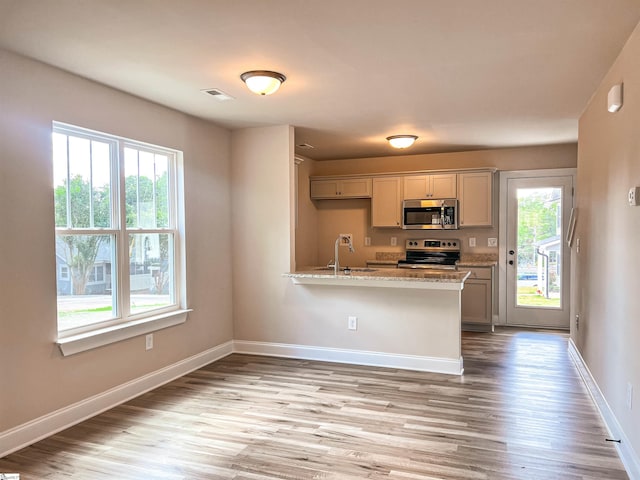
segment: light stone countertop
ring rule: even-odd
[[[296,284],[311,284],[357,286],[369,286],[399,288],[413,288],[461,290],[464,282],[471,273],[467,271],[431,270],[353,268],[350,275],[346,275],[342,272],[336,275],[325,267],[302,267],[299,271],[282,274],[292,279]]]
[[[497,254],[463,254],[457,264],[458,267],[465,267],[469,268],[476,267],[491,267],[497,265],[498,258]]]

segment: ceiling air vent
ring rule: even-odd
[[[235,98],[231,96],[218,89],[214,88],[210,88],[212,89],[205,89],[201,91],[203,92],[210,95],[219,101],[225,101],[234,99]]]
[[[307,143],[302,143],[295,145],[300,149],[312,149],[315,147]]]

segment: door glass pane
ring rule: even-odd
[[[115,275],[111,275],[115,257],[115,241],[113,236],[107,235],[56,235],[57,304],[58,308],[58,330],[62,331],[115,318]]]
[[[129,234],[130,270],[130,308],[131,314],[135,314],[169,306],[174,304],[174,272],[173,235],[166,233]]]
[[[562,236],[562,188],[517,188],[517,266],[516,270],[517,292],[516,305],[549,308],[561,308]]]

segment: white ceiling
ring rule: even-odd
[[[640,0],[47,0],[0,0],[0,46],[102,83],[230,128],[283,124],[296,126],[296,143],[309,143],[316,148],[297,152],[314,159],[350,158],[571,142],[577,140],[577,119],[640,18]],[[238,75],[251,69],[269,69],[285,73],[287,80],[277,94],[263,98],[248,92]],[[393,151],[383,138],[400,133],[417,134],[420,138],[410,150]],[[236,99],[221,103],[200,91],[215,86]]]

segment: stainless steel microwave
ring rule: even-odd
[[[403,212],[402,216],[403,220],[402,229],[458,229],[458,199],[441,199],[437,200],[431,199],[427,200],[417,199],[403,201]]]

